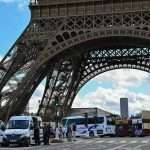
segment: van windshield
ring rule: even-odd
[[[29,120],[10,120],[7,125],[7,129],[27,129],[29,126]]]

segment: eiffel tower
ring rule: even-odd
[[[60,106],[59,113],[63,115],[67,114],[71,107],[75,97],[80,90],[89,80],[102,73],[111,70],[122,68],[128,68],[142,70],[150,73],[150,0],[31,0],[29,6],[31,13],[31,19],[29,24],[2,60],[0,67],[0,89],[1,93],[0,106],[0,119],[7,119],[10,115],[19,114],[23,112],[33,93],[44,78],[46,81],[44,92],[40,102],[39,108],[37,113],[47,119],[53,119],[55,116],[55,106]]]

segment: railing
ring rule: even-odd
[[[82,15],[100,14],[103,13],[115,13],[126,12],[149,11],[150,9],[150,0],[138,0],[140,1],[134,0],[130,1],[132,0],[127,0],[123,2],[118,2],[114,3],[112,2],[113,0],[106,1],[104,0],[31,0],[30,6],[32,7],[43,6],[51,6],[49,7],[39,7],[39,9],[31,9],[32,13],[32,18],[47,17],[62,16],[71,15],[69,16]],[[80,5],[80,2],[86,2],[85,6],[84,4]]]
[[[123,3],[130,3],[132,5],[134,3],[142,4],[149,1],[150,0],[144,0],[140,1],[142,0],[137,1],[137,0],[136,1],[132,0],[133,1],[129,0],[125,0],[124,2],[121,2],[118,0],[118,2],[116,1],[117,2],[113,2],[113,0],[105,1],[107,0],[30,0],[30,5],[51,5],[64,4],[79,3],[97,2],[101,3],[101,5],[110,4],[114,5],[118,3],[118,4]]]

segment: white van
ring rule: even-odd
[[[16,144],[28,146],[31,144],[35,144],[34,133],[34,129],[35,125],[38,125],[38,127],[40,130],[40,142],[44,141],[43,140],[43,132],[42,121],[40,117],[34,116],[12,116],[9,120],[7,124],[5,132],[5,136],[4,140],[6,141],[8,147],[9,144]]]

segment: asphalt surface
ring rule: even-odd
[[[84,139],[77,139],[76,141],[70,142],[64,141],[66,142],[60,143],[51,143],[50,145],[46,146],[33,146],[25,148],[26,147],[15,147],[13,146],[9,148],[0,148],[0,150],[150,150],[150,137],[144,137],[140,138],[102,138]]]

